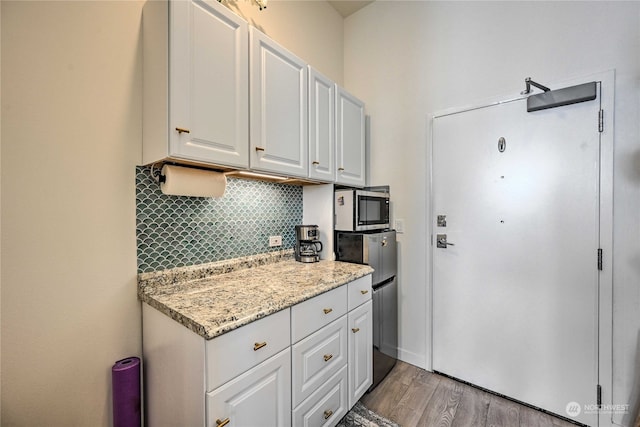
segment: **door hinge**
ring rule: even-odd
[[[597,387],[597,403],[599,409],[602,404],[602,390],[601,385],[598,384]]]
[[[599,271],[603,270],[603,251],[602,249],[598,249],[597,252],[597,267]]]
[[[604,110],[602,109],[600,109],[598,115],[598,129],[601,134],[604,130]]]

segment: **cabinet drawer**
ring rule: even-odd
[[[307,398],[341,368],[347,363],[347,347],[348,343],[347,328],[348,323],[347,316],[343,317],[330,324],[293,346],[292,353],[292,383],[293,403],[294,407]]]
[[[347,412],[347,368],[343,367],[313,394],[293,411],[293,425],[297,427],[321,427],[335,426]]]
[[[207,391],[212,390],[245,371],[267,359],[290,345],[290,310],[286,309],[249,324],[206,342],[206,355]]]
[[[293,306],[291,315],[292,341],[294,343],[342,316],[347,313],[347,286],[340,287]]]
[[[290,350],[286,349],[278,354],[213,391],[206,394],[206,427],[215,427],[228,419],[228,426],[245,427],[263,426],[284,427],[291,427],[290,358]]]
[[[362,304],[370,300],[372,296],[372,284],[371,275],[367,275],[356,280],[348,284],[348,310],[350,311]]]

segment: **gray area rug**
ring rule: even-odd
[[[337,425],[336,427],[400,427],[399,425],[375,413],[367,408],[358,401],[354,406],[343,418]]]

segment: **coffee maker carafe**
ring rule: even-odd
[[[295,225],[296,236],[295,255],[295,260],[301,262],[310,263],[319,261],[319,252],[321,252],[323,247],[321,242],[319,239],[319,231],[317,225]]]

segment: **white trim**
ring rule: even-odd
[[[613,262],[613,182],[614,146],[615,70],[610,70],[597,75],[601,85],[601,104],[604,111],[604,130],[601,134],[600,183],[600,245],[604,253],[603,269],[600,273],[600,299],[599,336],[599,377],[602,388],[602,404],[615,404],[613,393]],[[599,426],[605,426],[613,425],[613,415],[599,414]]]
[[[499,100],[500,101],[486,101],[476,104],[472,104],[467,106],[461,107],[450,108],[439,112],[433,115],[432,120],[438,118],[470,111],[481,109],[508,103],[525,99],[528,97],[523,95],[523,96]]]
[[[424,369],[431,371],[430,367],[425,365],[425,360],[424,355],[406,350],[398,347],[398,359],[402,361],[418,367]]]
[[[426,150],[428,157],[426,164],[428,165],[429,169],[426,175],[427,183],[426,187],[428,192],[426,196],[426,200],[429,204],[427,221],[428,225],[427,229],[429,234],[425,240],[427,243],[427,248],[426,252],[427,260],[425,264],[428,269],[426,276],[427,277],[426,302],[427,317],[426,334],[426,342],[427,346],[426,357],[426,369],[433,372],[433,223],[432,218],[434,217],[433,206],[433,121],[437,116],[430,116],[428,122],[428,128],[426,133],[428,141]]]
[[[602,391],[602,404],[613,403],[613,261],[613,187],[615,71],[614,69],[551,83],[551,87],[561,87],[595,81],[601,82],[601,104],[604,111],[604,131],[601,135],[600,174],[600,247],[604,253],[603,269],[600,273],[598,344],[598,376]],[[426,355],[426,369],[432,371],[433,337],[433,307],[432,303],[433,283],[433,252],[432,248],[433,224],[433,147],[433,119],[449,115],[521,100],[526,96],[508,95],[465,106],[450,108],[431,114],[427,114],[427,164],[429,168],[427,176],[427,198],[429,202],[428,217],[428,229],[427,264],[429,268],[427,278],[426,307],[428,311],[426,330],[426,337],[428,348]],[[598,417],[598,426],[614,426],[612,415],[600,413]]]

